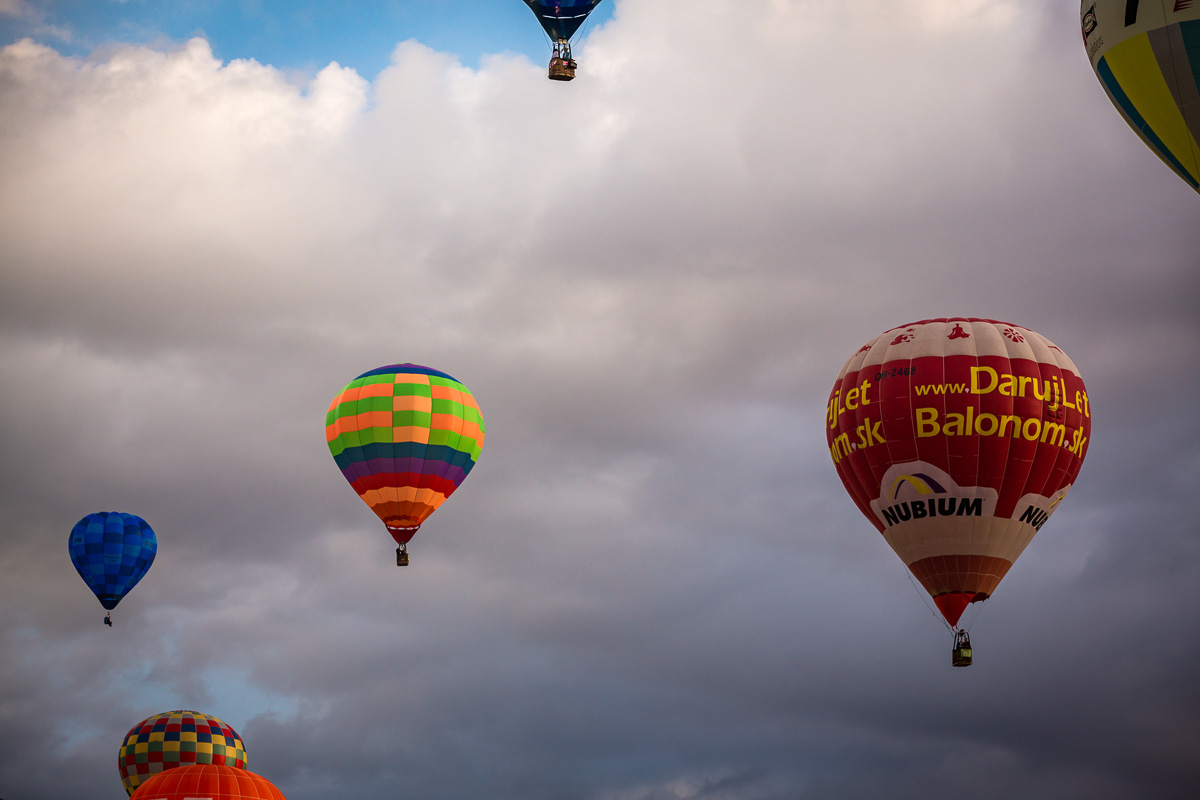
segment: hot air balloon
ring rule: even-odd
[[[111,612],[120,601],[144,576],[153,562],[157,551],[157,541],[154,532],[145,521],[136,515],[116,512],[101,512],[87,515],[75,525],[69,537],[69,551],[74,566],[105,609]],[[111,613],[105,616],[105,624],[111,626]]]
[[[549,66],[548,76],[551,80],[568,81],[574,79],[577,63],[572,57],[570,40],[601,0],[523,0],[536,16],[553,44],[553,53]]]
[[[1083,0],[1081,7],[1082,34],[1091,65],[1113,104],[1138,135],[1171,169],[1196,190],[1200,191],[1200,8],[1200,3],[1192,0]]]
[[[829,397],[826,419],[828,449],[847,492],[932,598],[956,637],[954,665],[970,664],[970,639],[957,626],[967,605],[986,600],[1074,484],[1088,448],[1091,423],[1089,397],[1077,369],[1063,351],[1041,335],[1017,325],[973,318],[929,319],[890,330],[863,345],[844,365]]]
[[[237,768],[240,772],[246,767],[248,757],[241,738],[230,726],[219,719],[196,711],[178,710],[153,715],[133,726],[126,735],[119,752],[118,765],[124,787],[131,796],[140,785],[159,773],[195,764]]]
[[[245,770],[213,765],[188,765],[151,777],[139,788],[134,796],[139,800],[286,800],[285,796],[267,779]]]
[[[383,522],[397,544],[397,565],[408,565],[407,544],[425,521],[459,486],[476,464],[486,433],[478,405],[466,387],[444,372],[414,364],[396,364],[366,372],[347,385],[334,399],[325,418],[328,447],[343,474],[364,501]]]

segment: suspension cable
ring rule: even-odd
[[[909,580],[912,584],[926,606],[930,611],[932,616],[943,624],[949,632],[953,633],[954,629],[937,611],[935,606],[930,606],[930,599],[928,593],[918,586],[912,575],[910,570],[905,567],[904,571]]]

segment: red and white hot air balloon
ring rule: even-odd
[[[1090,443],[1090,400],[1077,368],[1062,350],[1038,333],[1010,323],[970,318],[928,319],[890,330],[866,343],[846,362],[830,394],[826,418],[828,448],[842,482],[858,506],[929,593],[952,629],[970,603],[986,600],[1074,484]]]

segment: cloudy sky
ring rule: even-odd
[[[351,21],[336,3],[0,0],[0,569],[0,795],[8,800],[125,797],[114,762],[125,730],[150,713],[190,707],[225,719],[244,736],[252,767],[295,800],[414,797],[426,800],[780,800],[968,793],[976,799],[1186,797],[1200,778],[1200,555],[1195,526],[1200,460],[1200,199],[1139,142],[1110,105],[1086,61],[1072,0],[609,0],[578,46],[579,78],[568,85],[545,80],[546,40],[518,0],[363,2]],[[896,557],[843,491],[824,444],[824,402],[842,364],[862,343],[894,325],[949,314],[1005,319],[1041,332],[1070,354],[1086,380],[1094,414],[1091,448],[1075,489],[974,620],[975,666],[952,670],[949,638]],[[480,402],[489,432],[477,469],[412,542],[412,567],[397,571],[392,540],[341,477],[324,445],[324,412],[339,388],[363,371],[402,360],[431,365],[465,382]],[[99,509],[140,513],[159,533],[159,559],[104,628],[102,610],[70,565],[65,540],[77,519]]]

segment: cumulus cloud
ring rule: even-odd
[[[22,18],[28,18],[33,12],[32,7],[22,0],[0,0],[0,15]]]
[[[333,63],[304,83],[255,60],[220,62],[204,39],[70,58],[30,39],[0,49],[0,439],[6,534],[0,553],[0,753],[0,794],[16,797],[122,796],[112,762],[122,733],[150,712],[195,705],[234,724],[246,738],[253,766],[295,798],[390,795],[397,779],[423,797],[734,798],[916,796],[970,782],[979,797],[1171,797],[1194,783],[1199,700],[1186,667],[1195,657],[1196,568],[1188,505],[1200,444],[1194,412],[1200,230],[1194,195],[1137,142],[1103,96],[1079,47],[1074,11],[1034,2],[764,2],[749,16],[742,2],[624,0],[578,51],[580,78],[561,86],[522,56],[488,55],[475,70],[414,40],[398,43],[389,67],[370,81]],[[824,448],[821,409],[840,364],[867,339],[896,324],[949,313],[1009,319],[1045,333],[1079,364],[1097,409],[1092,449],[1076,489],[984,610],[973,670],[948,675],[946,640],[899,563],[843,494]],[[489,433],[478,468],[413,542],[413,566],[398,575],[387,535],[340,478],[323,445],[323,413],[337,390],[361,371],[403,359],[433,365],[465,381],[481,402]],[[66,562],[64,539],[79,516],[107,507],[139,512],[160,532],[160,561],[120,608],[112,632]]]

